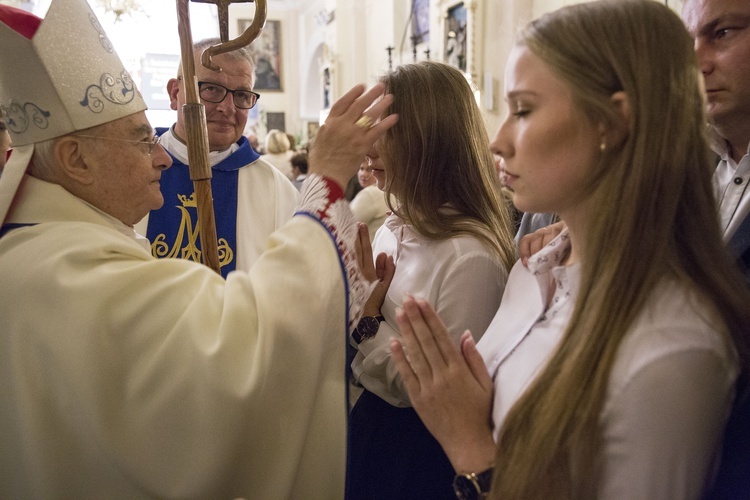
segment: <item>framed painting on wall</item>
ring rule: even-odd
[[[266,127],[268,131],[275,129],[286,133],[285,118],[285,112],[268,112],[266,115]]]
[[[283,91],[282,81],[283,73],[282,69],[280,20],[268,20],[260,35],[249,47],[254,57],[256,79],[254,90],[259,91]],[[251,25],[252,19],[239,19],[238,24],[239,33],[242,34]]]
[[[412,33],[416,38],[416,43],[429,43],[430,20],[429,15],[429,0],[412,0]]]
[[[467,71],[467,45],[466,41],[467,29],[467,13],[464,3],[458,3],[447,11],[445,26],[445,62],[465,72]]]
[[[476,88],[481,90],[482,86],[480,80],[483,74],[483,54],[485,54],[485,43],[483,35],[484,3],[476,0],[432,0],[431,5],[437,3],[436,7],[440,13],[438,21],[439,27],[433,30],[433,34],[440,32],[441,37],[436,39],[441,43],[436,44],[439,48],[443,61],[459,69]]]

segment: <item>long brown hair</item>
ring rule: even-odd
[[[390,112],[399,114],[399,122],[387,132],[379,147],[379,152],[391,172],[386,187],[389,203],[392,195],[399,201],[389,208],[414,227],[417,232],[427,238],[442,239],[462,234],[475,236],[492,247],[509,271],[516,259],[510,214],[502,193],[486,129],[471,88],[463,74],[453,67],[438,62],[422,62],[400,66],[380,79],[395,97]]]
[[[750,294],[740,272],[721,240],[711,182],[712,162],[707,142],[701,77],[691,39],[678,17],[664,5],[650,0],[608,0],[566,7],[530,23],[517,42],[532,51],[572,88],[575,100],[594,121],[610,128],[617,118],[610,100],[613,93],[624,90],[633,114],[627,138],[619,146],[609,149],[591,177],[592,204],[598,212],[587,229],[579,295],[572,316],[558,348],[540,374],[512,408],[501,429],[496,460],[497,469],[491,499],[595,498],[599,469],[595,459],[601,443],[599,421],[617,351],[657,282],[668,277],[680,281],[714,308],[715,320],[724,323],[744,367],[749,365]]]

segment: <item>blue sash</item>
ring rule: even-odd
[[[189,175],[189,167],[173,157],[172,167],[163,172],[160,183],[165,202],[162,208],[150,212],[147,233],[153,255],[158,258],[179,258],[201,262],[201,251],[194,187]],[[236,268],[236,230],[237,212],[238,170],[257,160],[259,156],[250,146],[247,138],[243,137],[238,142],[240,148],[231,155],[213,167],[211,181],[221,272],[224,278]],[[156,133],[160,135],[168,129],[159,128]]]

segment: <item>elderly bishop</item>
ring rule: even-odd
[[[177,259],[156,259],[132,225],[163,204],[159,178],[172,163],[146,119],[144,103],[86,0],[53,0],[44,21],[11,7],[0,6],[0,105],[15,147],[0,179],[0,272],[3,293],[0,309],[0,498],[339,498],[343,496],[346,426],[344,347],[348,331],[359,315],[370,288],[355,258],[356,228],[340,187],[356,172],[360,158],[397,118],[388,116],[370,129],[354,125],[364,112],[378,117],[390,103],[389,96],[372,106],[383,88],[355,88],[334,105],[311,159],[312,175],[303,188],[295,216],[272,235],[254,265],[224,278],[198,263]],[[294,310],[279,307],[278,296],[298,305]]]

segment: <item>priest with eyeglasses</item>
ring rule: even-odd
[[[266,238],[291,218],[298,200],[298,192],[287,178],[265,161],[252,148],[243,133],[248,119],[249,110],[255,106],[261,95],[252,90],[256,77],[251,56],[246,48],[214,56],[212,61],[222,69],[219,73],[204,67],[200,61],[203,50],[221,42],[217,37],[194,43],[195,67],[200,100],[206,112],[209,149],[209,162],[212,168],[212,188],[221,273],[225,278],[234,269],[248,270],[264,250]],[[163,146],[172,158],[173,166],[162,175],[161,189],[166,201],[161,208],[153,211],[135,227],[151,241],[151,253],[158,258],[180,258],[199,261],[201,251],[193,184],[189,175],[186,122],[182,107],[186,103],[185,83],[180,66],[177,77],[168,80],[167,89],[172,109],[177,110],[177,121],[171,128],[156,128]]]

